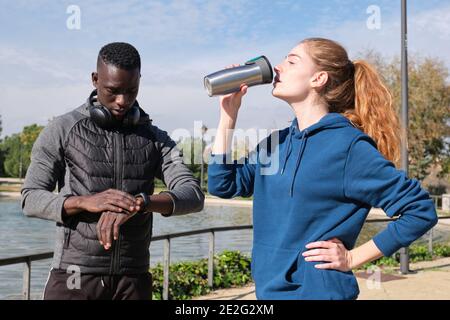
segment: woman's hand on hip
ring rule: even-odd
[[[323,241],[313,242],[306,245],[307,251],[302,253],[303,257],[305,257],[305,261],[310,262],[324,262],[324,263],[315,265],[316,268],[321,269],[332,269],[341,271],[346,272],[352,270],[352,256],[351,251],[347,250],[342,242],[338,238],[334,238],[327,241]]]

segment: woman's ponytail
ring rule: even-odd
[[[355,98],[354,109],[348,110],[354,112],[344,112],[344,114],[364,132],[372,138],[377,144],[378,150],[389,160],[397,164],[400,158],[400,130],[398,117],[394,108],[392,96],[390,92],[383,82],[381,78],[372,65],[362,60],[357,60],[353,62],[355,70],[354,78]]]

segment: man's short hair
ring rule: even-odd
[[[122,42],[114,42],[106,45],[102,47],[99,53],[98,58],[98,62],[100,62],[100,58],[105,64],[116,66],[118,68],[128,70],[132,70],[138,68],[140,71],[141,65],[140,56],[138,52],[135,47],[130,44]]]

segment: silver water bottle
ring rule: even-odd
[[[246,62],[245,64],[240,66],[222,70],[208,75],[204,79],[204,84],[209,96],[222,95],[239,91],[242,84],[246,84],[248,87],[261,84],[272,83],[273,79],[273,70],[269,61],[265,56],[260,56]]]

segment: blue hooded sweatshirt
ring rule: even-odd
[[[295,119],[290,127],[272,134],[261,142],[253,153],[242,161],[226,161],[231,155],[211,155],[208,171],[208,187],[211,194],[224,198],[253,196],[253,219],[254,231],[251,269],[258,299],[356,299],[359,293],[358,285],[353,273],[327,269],[323,270],[314,267],[318,262],[307,262],[302,255],[308,243],[336,238],[340,239],[349,251],[353,248],[371,207],[382,208],[389,217],[399,216],[398,220],[392,222],[372,239],[385,256],[390,256],[402,247],[406,247],[437,223],[437,216],[434,204],[426,191],[422,189],[418,181],[407,177],[404,171],[397,170],[392,163],[382,156],[371,138],[353,126],[347,118],[337,113],[328,113],[317,123],[300,131]],[[278,141],[272,147],[271,141]]]

